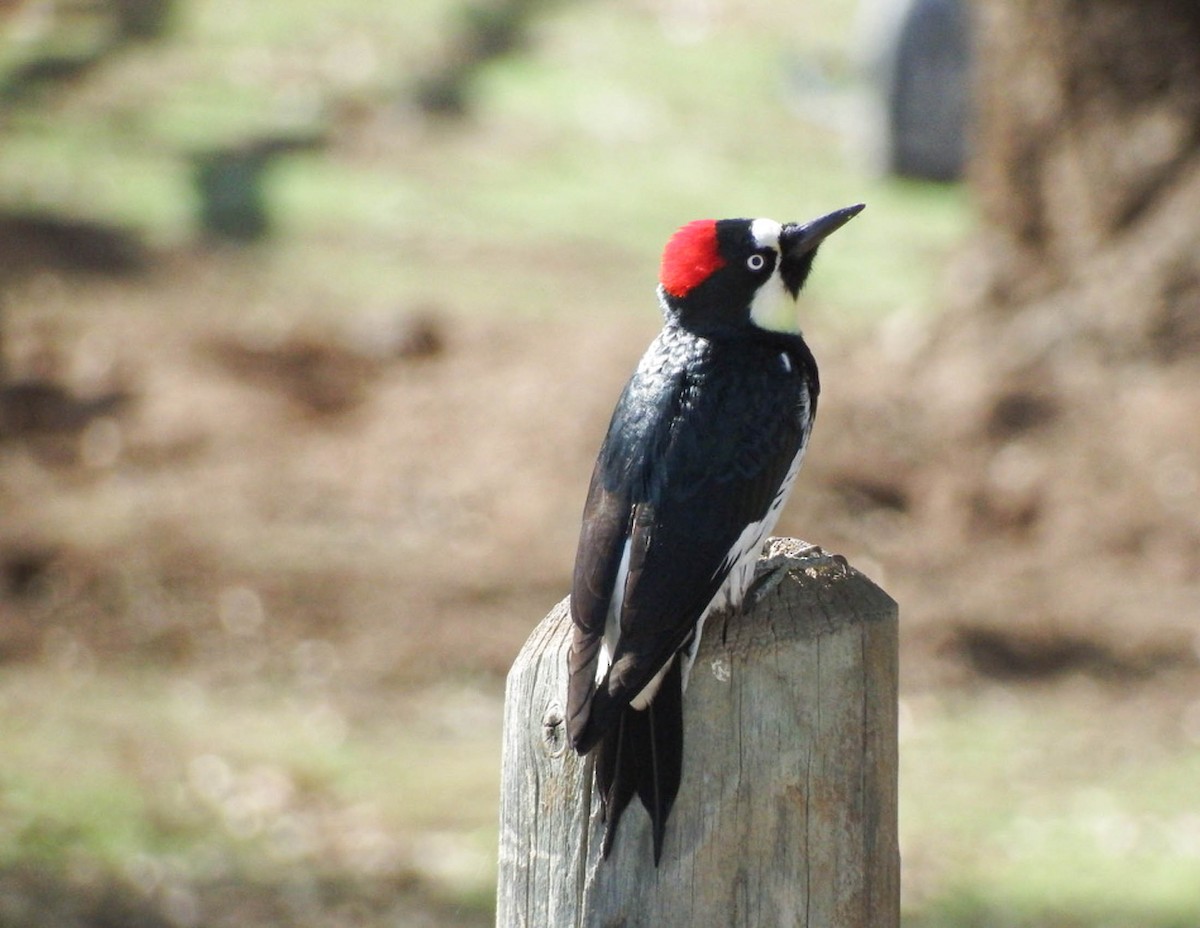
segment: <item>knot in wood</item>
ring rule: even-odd
[[[565,751],[567,744],[562,708],[556,703],[551,703],[546,709],[541,722],[542,746],[549,757],[558,757]]]

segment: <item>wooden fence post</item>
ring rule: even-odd
[[[803,926],[807,928],[897,928],[899,921],[899,860],[897,830],[897,604],[848,564],[794,539],[772,539],[758,569],[777,571],[778,583],[749,614],[731,617],[723,643],[719,617],[706,628],[685,698],[683,782],[667,828],[661,866],[653,865],[649,820],[636,798],[624,816],[609,860],[600,861],[599,800],[593,789],[590,764],[569,750],[562,721],[570,624],[566,600],[558,604],[527,640],[508,676],[504,725],[497,925],[501,928],[635,928],[639,926]]]

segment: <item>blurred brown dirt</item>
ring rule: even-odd
[[[329,321],[257,327],[226,311],[204,312],[227,298],[208,259],[189,259],[137,283],[57,284],[50,302],[10,299],[8,383],[40,377],[75,406],[70,428],[10,430],[0,437],[0,611],[0,660],[27,660],[45,652],[47,636],[73,636],[99,657],[191,662],[214,674],[238,674],[248,641],[279,642],[319,636],[335,643],[356,690],[416,686],[444,673],[502,674],[529,629],[567,589],[583,490],[615,396],[658,323],[654,316],[605,319],[480,318],[399,307],[394,317],[367,329]],[[1195,668],[1200,600],[1200,380],[1194,363],[1112,368],[1085,354],[1012,370],[976,336],[893,319],[874,335],[849,341],[819,330],[809,333],[823,368],[824,394],[806,470],[779,529],[845,554],[902,602],[906,683],[925,686],[986,675],[1022,680],[1078,672],[1114,679]],[[122,404],[108,408],[98,399],[120,393]]]

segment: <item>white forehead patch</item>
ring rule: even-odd
[[[770,247],[778,250],[779,244],[779,238],[783,226],[775,220],[763,218],[753,219],[751,226],[751,234],[759,248]]]

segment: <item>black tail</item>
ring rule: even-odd
[[[606,826],[602,847],[604,859],[610,854],[620,817],[636,791],[652,821],[655,865],[660,861],[666,823],[679,788],[682,770],[683,727],[682,722],[682,679],[680,659],[674,658],[654,699],[643,712],[626,706],[617,722],[602,739],[598,747],[596,763],[596,779],[603,803]]]

